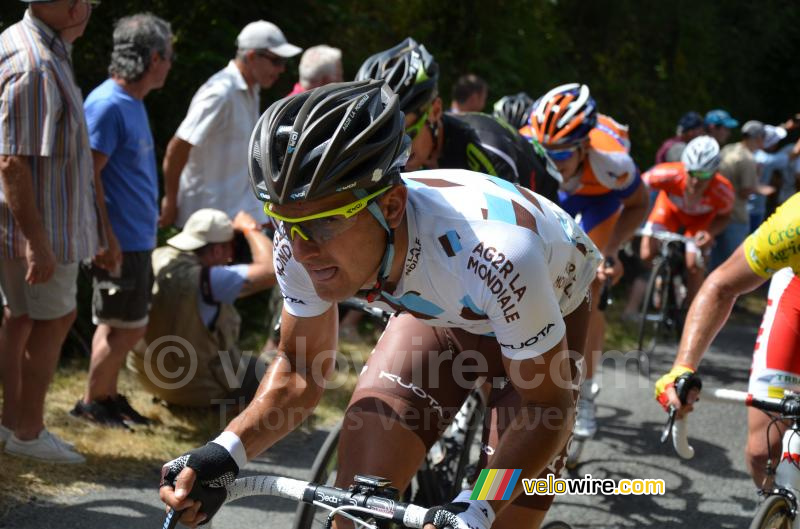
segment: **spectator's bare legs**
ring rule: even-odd
[[[18,439],[23,441],[35,439],[44,427],[43,421],[45,396],[57,364],[63,342],[76,316],[76,311],[74,310],[63,316],[52,320],[34,320],[27,343],[26,352],[23,356],[21,364],[21,384],[20,399],[18,403],[18,418],[15,433]]]
[[[123,365],[127,353],[144,335],[146,331],[146,326],[130,329],[113,327],[107,324],[99,324],[93,337],[91,359],[88,378],[87,390],[83,401],[88,404],[93,401],[116,396],[118,375]]]
[[[0,328],[0,370],[2,374],[3,390],[2,425],[13,431],[17,426],[20,409],[19,404],[21,400],[21,378],[22,360],[25,350],[25,346],[30,334],[34,322],[26,315],[12,317],[8,308],[4,306],[3,315],[3,322]]]

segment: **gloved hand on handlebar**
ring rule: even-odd
[[[472,490],[463,490],[451,503],[429,509],[425,517],[424,522],[426,529],[430,529],[430,526],[440,529],[450,528],[455,529],[489,529],[495,518],[495,514],[492,508],[486,500],[469,500]]]
[[[185,511],[179,520],[185,525],[191,527],[208,523],[224,502],[227,494],[225,487],[234,482],[240,468],[246,461],[245,452],[237,436],[230,432],[224,432],[218,438],[167,463],[162,468],[160,491],[161,499],[175,510]]]
[[[670,406],[679,410],[683,409],[684,413],[692,410],[692,403],[697,399],[697,392],[690,393],[687,397],[687,404],[682,404],[677,394],[675,387],[675,383],[678,378],[685,375],[694,375],[694,369],[683,365],[678,365],[673,367],[671,371],[658,379],[655,384],[655,398],[661,404],[665,411],[669,411]]]

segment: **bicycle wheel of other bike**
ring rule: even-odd
[[[759,506],[749,529],[791,529],[793,521],[791,504],[786,497],[779,495],[771,495]]]
[[[338,459],[338,443],[342,425],[341,421],[334,426],[327,436],[312,465],[310,481],[317,484],[331,485],[335,484]],[[317,529],[322,527],[327,517],[329,511],[304,503],[299,503],[296,509],[293,525],[293,529]]]
[[[554,521],[546,524],[540,529],[572,529],[572,527],[568,524],[564,522],[558,521]]]
[[[462,405],[453,423],[445,432],[442,437],[429,451],[423,463],[412,480],[411,488],[413,503],[425,506],[440,505],[451,501],[465,486],[465,479],[471,478],[474,473],[479,454],[479,447],[475,441],[481,440],[478,433],[482,431],[485,408],[484,398],[479,390],[473,390]]]
[[[640,315],[638,340],[639,362],[640,372],[646,372],[649,365],[649,356],[654,350],[657,343],[665,338],[669,316],[670,294],[672,279],[670,270],[665,261],[659,259],[654,264],[648,283]]]

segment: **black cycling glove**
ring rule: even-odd
[[[226,448],[214,442],[210,442],[201,447],[193,450],[163,465],[160,487],[167,485],[174,488],[176,479],[179,473],[186,467],[193,469],[197,475],[195,483],[187,497],[203,502],[200,512],[208,516],[200,525],[208,523],[224,502],[227,495],[225,487],[233,483],[240,469]]]

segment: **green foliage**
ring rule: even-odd
[[[721,106],[742,121],[753,118],[778,123],[798,110],[794,100],[798,77],[794,53],[800,45],[800,6],[789,0],[745,1],[679,0],[672,2],[621,0],[510,0],[445,2],[441,0],[386,2],[366,0],[295,0],[291,2],[198,0],[188,3],[163,0],[112,0],[97,8],[85,35],[76,44],[74,55],[77,76],[85,94],[104,79],[110,50],[113,23],[119,16],[147,10],[171,21],[176,38],[175,48],[179,56],[165,88],[146,98],[160,155],[183,117],[195,90],[234,55],[236,34],[248,22],[262,18],[276,22],[292,42],[305,47],[324,42],[343,48],[346,77],[351,78],[368,55],[389,47],[410,35],[427,46],[442,67],[440,90],[447,104],[453,80],[469,70],[487,79],[490,85],[489,103],[506,94],[524,90],[535,97],[559,83],[577,81],[590,85],[602,111],[631,126],[635,159],[647,169],[660,142],[672,133],[677,119],[688,110],[706,111]],[[292,60],[278,84],[264,94],[265,105],[288,92],[296,78],[297,60]],[[3,12],[1,28],[19,19],[25,5],[18,1]]]

